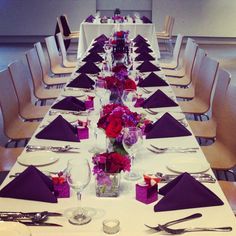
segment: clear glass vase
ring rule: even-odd
[[[120,173],[103,173],[105,174],[100,174],[96,176],[95,182],[96,196],[99,197],[117,197],[119,196],[120,182]]]

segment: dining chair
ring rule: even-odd
[[[211,101],[211,96],[213,87],[217,72],[219,64],[220,63],[213,59],[208,56],[205,56],[202,60],[198,75],[198,77],[196,80],[195,91],[195,95],[193,99],[188,101],[180,101],[178,102],[181,109],[183,113],[189,113],[194,115],[194,116],[196,120],[199,116],[201,120],[201,115],[206,115],[205,113],[209,110]]]
[[[49,58],[51,71],[55,74],[70,74],[74,72],[75,68],[67,68],[62,66],[62,59],[59,54],[56,43],[55,38],[54,36],[50,36],[45,38],[46,46]]]
[[[167,15],[165,18],[163,30],[160,32],[156,32],[156,36],[158,40],[163,40],[166,45],[167,45],[168,43],[169,47],[171,54],[173,50],[172,39],[172,35],[175,19],[174,17]]]
[[[62,35],[63,34],[59,33],[57,34],[56,34],[58,45],[59,43],[59,46],[62,58],[62,62],[63,66],[68,67],[76,68],[74,67],[76,67],[78,63],[77,60],[73,61],[68,60],[67,55],[66,49],[65,46]]]
[[[173,55],[170,61],[166,62],[161,62],[163,61],[159,60],[159,66],[163,69],[173,69],[177,68],[179,64],[179,60],[181,48],[183,39],[183,35],[179,34],[178,33],[176,40],[173,52]]]
[[[32,103],[33,99],[29,82],[29,71],[28,73],[27,68],[25,65],[22,61],[17,61],[13,62],[8,66],[10,74],[10,79],[11,79],[14,86],[16,95],[19,103],[19,114],[23,119],[28,120],[39,120],[43,118],[48,111],[50,107],[48,106],[37,106]]]
[[[67,82],[70,78],[70,76],[63,77],[56,75],[52,74],[52,73],[50,70],[49,62],[48,64],[43,50],[42,44],[39,42],[38,42],[34,44],[34,46],[36,49],[39,59],[41,67],[43,74],[43,81],[46,86],[55,86],[60,87],[66,84]]]
[[[199,137],[203,138],[214,139],[216,136],[216,127],[218,123],[218,122],[222,122],[219,119],[220,111],[221,107],[224,106],[224,101],[225,95],[229,85],[231,79],[231,75],[226,71],[222,69],[219,69],[217,79],[216,86],[213,98],[212,105],[212,112],[211,119],[204,121],[199,121],[189,120],[188,122],[192,130],[195,137]]]
[[[48,100],[52,100],[56,99],[59,95],[61,91],[60,89],[45,89],[44,86],[42,78],[43,74],[41,68],[40,63],[37,52],[35,48],[33,48],[26,52],[26,57],[28,64],[33,84],[33,90],[34,96],[39,100],[37,101],[41,101],[41,104],[46,104],[47,99]]]
[[[2,146],[0,146],[0,171],[9,171],[12,167],[16,161],[18,156],[21,154],[24,149],[25,148],[20,147],[14,148],[6,148]]]
[[[23,140],[26,144],[29,139],[30,139],[40,123],[35,121],[32,122],[28,121],[23,121],[19,116],[19,105],[17,95],[16,95],[14,86],[12,82],[10,73],[8,69],[0,71],[0,106],[2,114],[3,122],[3,131],[6,137],[8,137],[8,141],[6,147],[12,142],[15,142],[15,146],[17,146],[18,142]]]
[[[186,76],[180,79],[178,78],[171,78],[172,84],[172,89],[174,92],[176,97],[178,98],[187,99],[191,99],[194,97],[195,91],[195,86],[202,60],[206,55],[206,53],[204,49],[198,48],[191,73],[189,77]]]
[[[188,38],[184,52],[184,54],[182,60],[182,66],[181,66],[174,70],[169,69],[164,69],[162,70],[164,74],[168,77],[176,77],[181,78],[185,76],[186,74],[189,75],[190,75],[193,65],[197,50],[198,46],[194,41],[193,39],[189,38]],[[169,79],[171,83],[171,78],[167,78],[168,81]]]
[[[221,180],[217,182],[219,183],[219,184],[229,204],[235,215],[236,217],[236,182],[234,182]]]
[[[200,146],[204,154],[212,169],[218,173],[218,171],[222,171],[225,173],[229,172],[233,174],[236,180],[236,177],[232,169],[236,166],[236,109],[235,105],[236,97],[236,86],[231,84],[228,87],[226,94],[218,115],[217,121],[215,142],[210,145],[206,146]],[[226,177],[227,179],[227,174]]]

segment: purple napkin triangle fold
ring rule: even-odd
[[[142,103],[142,107],[145,108],[152,108],[169,107],[175,107],[179,105],[176,103],[163,92],[159,89],[149,97]]]
[[[140,81],[138,85],[138,86],[143,87],[148,87],[163,86],[168,86],[168,84],[164,80],[154,73],[153,72],[149,74],[145,79]]]
[[[67,86],[67,87],[71,87],[82,88],[93,89],[93,86],[95,83],[90,77],[85,74],[80,74],[80,75],[70,82]]]
[[[57,103],[52,106],[53,109],[72,110],[70,111],[85,111],[86,109],[85,103],[82,101],[72,96],[69,97],[67,97],[63,99]]]
[[[53,184],[51,180],[45,175],[36,168],[34,166],[30,166],[25,170],[18,176],[3,188],[0,192],[0,197],[12,198],[30,200],[41,201],[45,202],[56,203],[57,199],[53,193]]]
[[[91,53],[84,58],[83,61],[88,62],[100,62],[104,60],[100,55],[94,52]]]
[[[148,53],[146,52],[142,52],[142,53],[138,55],[135,59],[135,61],[151,61],[156,59]]]
[[[144,22],[142,23],[152,23],[152,22],[148,17],[144,16],[142,18],[141,16],[141,20]]]
[[[192,208],[203,207],[218,206],[224,204],[222,200],[216,195],[206,187],[194,178],[188,173],[183,173],[163,187],[159,191],[160,195],[161,194],[165,196],[153,207],[155,212],[163,211],[167,211]]]
[[[145,61],[135,69],[139,70],[141,72],[147,72],[156,71],[160,71],[160,69],[156,66],[150,62],[149,61]]]
[[[136,42],[134,46],[137,47],[142,47],[144,46],[147,47],[151,45],[149,44],[145,41],[139,41],[137,42]]]
[[[141,46],[136,49],[135,50],[136,53],[148,53],[153,52],[153,50],[149,48],[150,47],[143,45],[145,46]]]
[[[91,62],[87,62],[87,63],[80,67],[76,72],[78,73],[82,73],[95,74],[101,71],[95,64]]]
[[[105,41],[109,39],[103,34],[101,35],[96,38],[95,37],[95,41]]]
[[[143,41],[147,41],[143,36],[139,35],[137,35],[133,40],[134,42]]]
[[[48,125],[36,135],[36,138],[41,139],[59,140],[64,141],[79,142],[79,138],[77,136],[77,129],[68,122],[60,115],[56,118]]]
[[[184,126],[168,113],[166,113],[150,127],[149,128],[147,133],[146,136],[147,139],[158,138],[164,138],[175,137],[188,136],[192,135],[190,131],[184,127]]]
[[[89,50],[90,54],[91,52],[94,53],[104,53],[105,51],[103,45],[105,44],[101,43],[100,43],[93,45],[93,47]]]
[[[85,22],[92,23],[95,18],[93,15],[91,15],[87,17],[85,21]]]

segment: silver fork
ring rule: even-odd
[[[145,89],[147,88],[141,87],[142,91],[146,94],[148,94],[152,93],[152,91]]]
[[[153,110],[149,108],[146,108],[145,111],[150,114],[153,115],[163,114],[166,112],[161,111],[163,112],[158,112]],[[171,113],[182,114],[182,112],[178,111],[170,111],[172,112],[168,112]]]
[[[40,146],[32,145],[27,145],[26,147],[26,151],[29,152],[44,150],[48,151],[57,152],[66,152],[70,150],[77,150],[80,148],[72,147],[70,145],[60,146],[62,147],[57,146],[59,147],[53,146],[42,146],[38,145]]]
[[[49,112],[49,116],[51,116],[57,114],[67,114],[78,115],[82,116],[83,115],[88,115],[88,112],[86,111],[57,111],[59,110],[53,111],[55,110],[50,110]]]
[[[160,151],[173,150],[199,150],[199,148],[197,147],[181,148],[182,147],[167,147],[161,148],[156,146],[152,144],[150,144],[151,147],[155,149]]]
[[[167,233],[172,234],[181,234],[189,232],[195,232],[206,231],[223,232],[228,232],[232,231],[232,227],[216,227],[212,228],[206,227],[187,228],[175,229],[168,228],[168,227],[164,225],[160,225],[160,224],[158,225],[161,230]]]
[[[176,220],[170,221],[164,224],[164,226],[169,226],[179,223],[194,219],[201,217],[203,215],[200,213],[197,213],[193,214],[189,216],[182,218]],[[158,224],[158,226],[150,226],[145,224],[146,227],[147,225],[147,227],[156,231],[159,232],[161,231],[161,229]]]
[[[196,150],[176,150],[178,149],[174,150],[175,149],[170,150],[166,149],[168,150],[154,150],[150,148],[148,148],[146,149],[153,153],[157,154],[170,153],[196,153]]]

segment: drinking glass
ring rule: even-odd
[[[125,105],[130,108],[134,106],[137,100],[137,95],[136,90],[132,89],[125,89],[123,92],[121,99],[124,105]]]
[[[125,127],[123,131],[123,136],[122,143],[124,148],[129,155],[130,156],[131,164],[131,168],[130,172],[126,173],[125,178],[125,179],[130,180],[136,180],[141,178],[141,175],[133,170],[133,162],[135,158],[135,156],[138,150],[142,144],[142,130],[137,127]]]
[[[84,188],[89,184],[91,177],[91,171],[90,166],[87,160],[80,157],[79,158],[75,158],[68,161],[66,172],[67,179],[68,183],[73,190],[76,194],[77,195],[77,199],[81,202],[81,194]],[[85,224],[91,221],[91,217],[87,214],[85,209],[81,207],[78,207],[73,210],[72,215],[69,219],[70,223],[74,224],[81,225]]]
[[[94,87],[95,94],[96,94],[99,100],[101,106],[102,105],[103,105],[102,103],[104,99],[106,99],[108,95],[107,86],[107,84],[105,80],[99,79],[97,80],[96,81]]]

